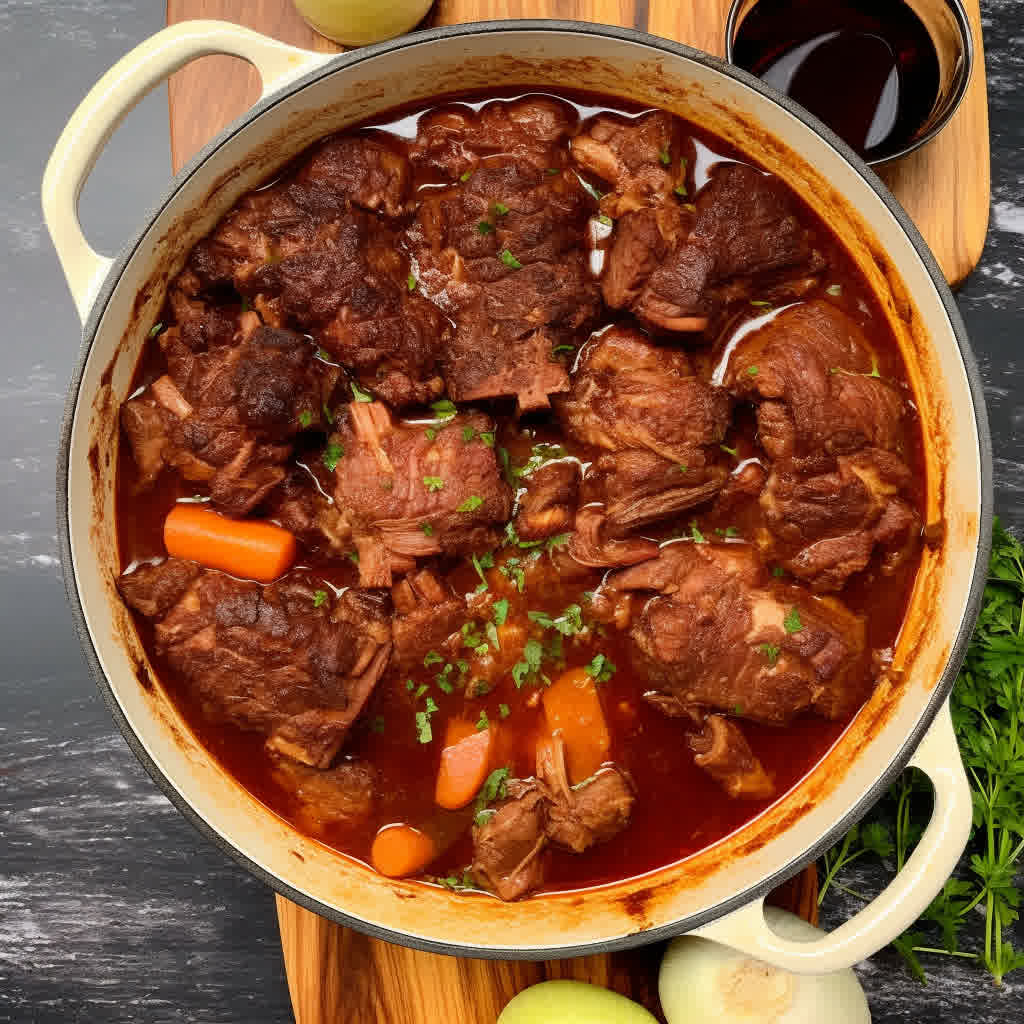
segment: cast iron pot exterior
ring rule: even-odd
[[[698,51],[632,30],[570,22],[516,21],[439,28],[327,59],[215,22],[186,23],[159,34],[129,55],[90,93],[61,138],[44,180],[44,210],[84,323],[83,344],[65,410],[58,464],[58,523],[67,591],[89,666],[126,740],[164,793],[201,832],[272,888],[310,910],[371,935],[436,952],[495,958],[551,958],[622,949],[695,929],[792,970],[828,971],[871,954],[900,932],[941,888],[968,836],[971,804],[945,705],[977,616],[987,571],[992,510],[991,453],[981,383],[955,302],[925,243],[893,197],[860,159],[813,117],[748,75]],[[928,521],[944,524],[944,541],[926,551],[890,679],[883,682],[842,739],[800,785],[735,834],[678,864],[612,885],[504,904],[484,895],[458,896],[414,881],[390,880],[298,833],[243,790],[196,741],[155,677],[113,583],[119,565],[113,523],[113,485],[118,440],[117,411],[168,284],[189,251],[239,197],[317,138],[405,103],[455,91],[516,85],[526,92],[571,86],[659,105],[705,125],[790,183],[834,227],[867,277],[901,343],[928,440]],[[245,55],[272,81],[262,101],[193,158],[116,262],[98,256],[84,242],[73,211],[78,191],[108,133],[138,95],[186,60],[211,51]],[[760,905],[769,890],[823,852],[878,799],[911,758],[934,779],[936,814],[916,856],[880,899],[821,943],[787,944],[765,929]]]

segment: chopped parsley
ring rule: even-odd
[[[872,370],[867,376],[874,378],[880,378],[880,374],[877,360],[873,355],[872,360]]]
[[[482,235],[487,235],[493,233],[495,229],[493,224],[487,221],[480,221],[476,227],[477,232]]]
[[[431,408],[438,419],[445,421],[449,420],[455,417],[458,411],[457,408],[451,400],[447,399],[442,399],[431,404]]]
[[[415,712],[415,722],[418,741],[422,744],[428,744],[432,741],[433,737],[432,729],[428,712],[422,710]]]
[[[785,570],[780,566],[775,566],[772,570],[772,575],[777,578],[781,577],[785,575]]]
[[[408,692],[412,692],[415,687],[415,682],[411,679],[406,679],[405,687]]]
[[[368,392],[362,389],[356,381],[351,381],[350,385],[355,401],[361,403],[369,403],[374,401],[373,396]]]
[[[476,432],[474,428],[470,426],[467,426],[462,428],[462,438],[465,443],[471,442],[475,436]]]
[[[511,671],[514,682],[517,688],[521,688],[526,680],[539,671],[543,655],[543,647],[537,639],[531,638],[526,641],[523,650],[523,658],[513,666]]]
[[[512,269],[521,269],[522,265],[511,253],[507,248],[501,252],[499,257],[503,264]]]
[[[608,682],[616,670],[616,667],[604,654],[598,653],[586,667],[585,671],[598,683]]]
[[[434,534],[434,529],[431,523],[427,522],[424,522],[419,525],[421,530],[425,536],[430,537]]]
[[[489,728],[490,724],[489,719],[487,715],[486,710],[482,710],[476,725],[476,731],[483,731]]]
[[[724,444],[719,445],[723,451],[732,456],[735,457],[737,456],[737,449],[733,447],[730,447]]]
[[[418,282],[414,274],[410,272],[407,278],[407,286],[409,293],[415,290],[417,286]]]
[[[760,645],[760,651],[763,655],[770,665],[775,665],[778,660],[781,650],[779,646],[768,643]]]
[[[314,592],[313,604],[314,608],[320,608],[327,600],[327,592],[319,589]]]
[[[509,601],[506,599],[501,599],[494,602],[492,610],[494,623],[500,627],[506,623],[509,607]]]
[[[577,177],[581,185],[584,189],[595,201],[600,202],[604,195],[594,186],[577,175]]]
[[[733,713],[737,715],[743,715],[743,704],[736,704],[733,709]]]
[[[525,574],[520,564],[520,559],[513,557],[509,557],[499,568],[500,573],[514,583],[518,591],[522,593],[524,589],[525,581]]]
[[[509,213],[509,207],[501,202],[497,201],[491,205],[491,211],[497,216],[503,216]]]
[[[738,536],[739,532],[736,527],[732,526],[728,526],[724,532],[725,537],[730,538],[734,538]]]
[[[499,713],[501,718],[504,719],[508,717],[511,713],[509,706],[502,702],[499,706]]]
[[[685,197],[689,194],[685,183],[681,183],[673,189],[675,194],[681,197]]]
[[[358,565],[359,563],[359,554],[357,550],[352,550],[347,553],[346,557],[355,564]]]
[[[442,478],[434,476],[423,476],[422,481],[425,488],[430,492],[436,492],[442,490],[445,485],[444,481]]]
[[[485,632],[492,647],[496,650],[500,650],[500,643],[495,622],[487,622],[485,625]]]
[[[759,366],[754,365],[747,368],[747,374],[751,376],[757,376],[759,372]]]
[[[162,322],[157,322],[152,328],[149,333],[148,338],[154,338],[160,333],[164,326]]]
[[[438,432],[435,428],[431,427],[427,427],[425,431],[425,435],[428,440],[432,441],[436,439]]]
[[[458,512],[466,513],[473,512],[482,506],[483,500],[479,495],[471,495],[464,500],[457,508]]]
[[[570,344],[561,344],[552,348],[552,355],[557,355],[563,352],[571,354],[576,352],[577,346]]]
[[[473,173],[473,169],[469,169],[464,172],[460,175],[459,180],[464,183],[468,181],[471,177]]]
[[[423,660],[424,667],[428,668],[433,665],[442,663],[444,660],[440,654],[435,651],[431,650],[425,656]]]
[[[322,461],[325,466],[330,472],[334,472],[338,462],[344,454],[344,448],[340,443],[334,442],[330,442],[327,446],[322,456]]]
[[[487,446],[493,448],[495,444],[495,434],[489,431],[487,432],[482,432],[478,435],[481,442],[482,442]]]
[[[560,168],[552,167],[546,169],[545,173],[548,175],[555,175],[560,173]]]
[[[484,583],[486,589],[487,580],[483,570],[493,568],[494,564],[493,554],[489,551],[478,557],[476,554],[470,555],[472,564],[480,579]]]
[[[312,413],[308,410],[303,410],[298,417],[300,425],[304,428],[308,428],[312,422]]]
[[[328,353],[322,347],[318,347],[314,353],[315,357],[324,361],[329,361],[330,358]]]
[[[605,214],[600,213],[597,218],[599,223],[605,226],[612,226],[613,222],[612,218]]]
[[[490,773],[475,798],[475,815],[474,820],[477,825],[483,824],[494,814],[493,810],[488,810],[489,805],[497,800],[504,799],[507,794],[507,782],[510,770],[506,767],[496,769]]]
[[[322,406],[322,413],[325,420],[329,425],[333,425],[334,421],[334,416],[326,404],[325,402]]]
[[[439,675],[436,681],[439,688],[444,694],[451,694],[454,689],[453,685],[445,678]]]
[[[569,454],[562,444],[542,442],[531,447],[531,457],[521,466],[511,468],[512,475],[517,478],[523,478],[550,461],[564,458]]]
[[[552,618],[548,613],[541,611],[528,611],[528,618],[545,629],[554,629],[564,636],[573,636],[583,631],[582,610],[579,604],[570,604],[558,618]]]
[[[756,307],[770,307],[771,303],[767,301],[761,300],[751,300],[749,304]]]
[[[688,471],[688,464],[679,464],[677,468],[678,468],[679,472],[684,473]]]
[[[419,685],[416,689],[414,693],[414,700],[417,700],[425,694],[428,688],[427,684],[424,683]]]
[[[479,633],[477,624],[474,620],[463,624],[460,630],[464,646],[475,650],[484,645],[483,636]]]
[[[666,145],[659,153],[659,160],[664,166],[668,166],[671,161],[668,145]]]
[[[690,526],[690,533],[693,540],[697,543],[703,543],[707,540],[704,535],[700,530],[695,519],[692,519]]]
[[[839,284],[833,284],[826,289],[826,293],[834,297],[839,297],[842,293],[842,286]]]
[[[800,632],[804,627],[798,609],[794,606],[789,611],[785,617],[783,624],[786,632],[789,634]]]

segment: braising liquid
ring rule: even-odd
[[[867,159],[880,159],[907,146],[926,123],[939,92],[939,62],[933,42],[921,20],[904,0],[759,0],[738,28],[733,49],[733,62],[759,77],[767,84],[788,95],[817,116]]]

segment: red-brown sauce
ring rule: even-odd
[[[656,711],[641,698],[648,685],[631,669],[628,634],[605,628],[591,642],[565,647],[567,668],[583,666],[601,652],[618,667],[611,679],[601,685],[601,699],[612,735],[610,758],[632,775],[638,794],[630,826],[613,840],[581,854],[552,851],[546,889],[576,889],[640,874],[683,858],[731,833],[764,809],[769,803],[731,799],[696,765],[679,722]],[[329,827],[315,835],[320,841],[365,861],[378,828],[395,821],[424,826],[451,844],[428,870],[434,877],[461,873],[472,857],[469,828],[474,808],[448,813],[435,807],[434,793],[441,743],[420,744],[414,726],[415,704],[406,683],[432,683],[436,669],[420,668],[411,674],[388,670],[349,737],[341,758],[366,759],[380,772],[375,813],[358,827]],[[138,630],[161,681],[200,741],[247,790],[278,814],[302,827],[294,797],[274,778],[262,735],[206,719],[189,689],[155,654],[151,624],[135,615]],[[508,673],[488,695],[470,700],[457,691],[447,699],[433,691],[440,708],[432,722],[435,737],[442,737],[449,717],[477,719],[481,712],[500,724],[501,763],[509,766],[512,777],[533,775],[535,746],[544,715],[530,688],[517,689]],[[120,444],[117,480],[117,519],[122,568],[163,555],[162,522],[177,500],[194,496],[198,488],[166,470],[151,490],[137,492],[137,471],[127,445]],[[850,724],[806,715],[784,730],[744,722],[744,733],[782,795],[807,774]],[[880,374],[893,381],[905,382],[906,376],[897,345],[873,299],[847,254],[805,206],[805,220],[816,224],[830,268],[827,286],[841,285],[840,294],[824,294],[863,326],[877,355]],[[841,592],[848,607],[867,617],[868,645],[879,650],[895,646],[919,563],[914,558],[885,577],[876,569],[877,558]],[[552,417],[516,423],[509,407],[485,402],[499,424],[497,445],[507,449],[514,464],[526,463],[535,444],[554,441],[585,462],[593,453],[565,438]],[[741,537],[752,536],[762,519],[755,499],[720,521],[706,504],[648,534],[660,540],[689,530],[692,519],[709,538],[731,527]],[[541,576],[521,608],[559,614],[571,603],[586,605],[586,593],[599,585],[603,572],[595,569],[587,579],[564,583],[552,572]],[[740,407],[727,441],[739,461],[757,453],[754,416]],[[698,145],[698,171],[713,159],[747,159],[693,125],[685,126]],[[919,427],[911,422],[906,433],[915,440],[904,454],[918,484],[912,497],[920,512],[924,495],[924,466]],[[356,585],[355,566],[345,561],[324,563],[299,558],[334,587]],[[603,110],[636,113],[620,101],[560,92],[585,118]],[[134,383],[141,388],[166,371],[158,345],[147,344]],[[370,127],[409,137],[421,108],[374,121]],[[470,593],[480,580],[467,559],[449,566],[456,591]],[[462,103],[515,97],[521,90],[457,97]],[[495,568],[487,573],[492,588],[514,597],[510,584]]]

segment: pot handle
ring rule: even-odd
[[[796,974],[823,974],[845,969],[879,951],[914,923],[953,873],[969,837],[972,820],[972,798],[957,745],[947,700],[942,707],[909,763],[927,773],[934,787],[934,811],[923,836],[904,867],[878,897],[848,921],[824,937],[807,943],[783,939],[768,926],[764,913],[764,897],[691,932]]]
[[[113,261],[95,251],[85,238],[78,217],[77,206],[81,190],[99,155],[120,121],[149,90],[193,59],[210,54],[230,54],[244,59],[256,67],[263,84],[263,96],[330,59],[334,54],[319,54],[293,47],[234,24],[212,20],[192,20],[169,27],[146,39],[115,64],[92,88],[69,119],[51,155],[44,174],[41,196],[44,216],[82,322],[86,320],[94,298]]]

